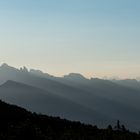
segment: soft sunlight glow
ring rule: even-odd
[[[140,51],[140,17],[139,19],[140,11],[140,1],[138,0],[98,0],[70,0],[69,2],[64,0],[26,0],[7,0],[5,1],[0,1],[0,63],[6,62],[10,65],[18,67],[25,65],[30,68],[37,68],[54,75],[59,76],[72,72],[76,72],[84,74],[87,77],[102,77],[106,76],[111,77],[115,76],[124,77],[138,77],[140,74],[140,67],[139,63],[140,57],[139,53]]]

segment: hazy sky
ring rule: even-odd
[[[43,70],[45,72],[59,76],[71,72],[78,72],[83,74],[88,77],[95,76],[101,77],[104,76],[135,77],[140,76],[140,0],[0,0],[0,63],[5,62],[13,66],[18,67],[25,65],[30,68],[35,68]]]

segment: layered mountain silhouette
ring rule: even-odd
[[[140,119],[140,84],[138,81],[129,79],[125,80],[106,80],[95,78],[88,79],[80,74],[72,73],[63,77],[56,77],[43,72],[39,70],[30,69],[32,70],[28,71],[26,67],[19,69],[3,64],[0,68],[0,98],[7,102],[14,104],[19,105],[31,111],[48,114],[54,116],[60,116],[60,117],[72,120],[78,120],[85,123],[96,124],[101,127],[105,127],[108,124],[112,124],[119,120],[124,124],[130,129],[135,130],[140,130]]]
[[[44,90],[30,86],[12,81],[7,81],[6,83],[0,86],[0,95],[1,99],[10,103],[18,105],[23,107],[34,112],[42,113],[54,116],[59,116],[63,118],[85,122],[91,123],[96,122],[101,123],[99,122],[106,118],[106,116],[86,107],[76,103],[63,97],[59,96],[47,91],[48,90]],[[107,121],[106,124],[108,123]]]

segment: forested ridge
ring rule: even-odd
[[[0,102],[0,140],[25,140],[29,139],[35,140],[33,139],[42,140],[140,140],[140,135],[136,133],[133,133],[126,129],[125,126],[119,124],[119,120],[114,130],[110,124],[107,129],[98,129],[97,126],[87,125],[83,124],[79,122],[74,122],[63,119],[61,119],[58,117],[52,117],[45,115],[40,114],[32,113],[22,108],[18,107],[14,105],[10,105],[1,101]]]

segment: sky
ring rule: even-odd
[[[87,77],[110,77],[131,78],[140,77],[140,0],[0,0],[0,64],[7,63],[18,68],[22,66],[26,66],[29,68],[34,68],[43,70],[43,71],[57,76],[61,76],[72,72],[76,73],[80,73]]]

